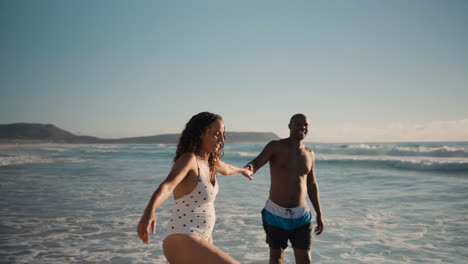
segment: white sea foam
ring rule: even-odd
[[[319,161],[334,162],[344,161],[345,162],[371,162],[375,164],[381,164],[403,169],[418,170],[432,170],[455,171],[461,171],[468,170],[468,159],[464,158],[444,158],[422,157],[406,157],[384,156],[365,156],[337,155],[319,154],[315,158]]]
[[[239,156],[244,157],[257,157],[255,156],[259,153],[247,152],[236,152]]]
[[[40,155],[23,152],[16,154],[12,154],[5,156],[0,156],[0,166],[22,165],[25,164],[44,164],[62,162],[80,163],[93,161],[90,159],[85,159],[78,157],[62,157],[52,156],[54,157],[40,156]]]
[[[433,226],[431,221],[427,224],[415,222],[401,217],[408,217],[408,213],[402,213],[399,208],[391,207],[384,203],[378,202],[375,206],[371,206],[366,209],[363,208],[357,209],[363,213],[363,217],[347,215],[331,221],[328,218],[325,224],[329,236],[338,238],[338,242],[332,246],[340,252],[339,256],[341,261],[334,260],[329,263],[341,262],[346,263],[350,262],[365,263],[412,263],[416,261],[435,263],[441,262],[436,260],[431,261],[432,256],[428,255],[435,246],[423,241],[431,241],[432,239],[428,237],[436,233],[443,233],[448,226],[453,224],[445,222],[445,226]],[[446,242],[435,240],[434,243],[446,243]],[[418,251],[422,254],[413,254]],[[395,224],[388,225],[394,221]],[[329,224],[333,222],[336,224]]]
[[[106,149],[118,149],[122,147],[124,145],[92,145],[88,147],[91,148]]]
[[[390,151],[387,155],[404,156],[420,156],[443,157],[468,157],[468,153],[461,149],[454,147],[443,146],[441,147],[427,147],[423,146],[413,147],[409,147],[397,146]]]
[[[464,160],[459,160],[455,161],[449,160],[418,160],[413,159],[409,160],[396,160],[388,162],[395,167],[404,169],[423,170],[432,170],[453,171],[464,171],[468,170],[468,161]]]
[[[66,152],[29,149],[22,152],[1,150],[0,160],[5,158],[27,160],[26,154],[45,163],[37,170],[38,166],[0,167],[0,230],[2,234],[0,241],[0,263],[166,263],[162,249],[162,232],[172,212],[172,198],[156,210],[158,222],[149,247],[138,240],[135,229],[142,212],[155,188],[163,179],[154,175],[167,174],[168,167],[154,164],[170,164],[174,153],[166,148],[167,155],[139,155],[152,149],[136,149],[127,145],[118,150],[124,154],[124,163],[99,153],[86,153],[91,146],[70,147],[72,151]],[[439,171],[435,173],[420,173],[391,169],[406,163],[415,171],[420,166],[428,167],[458,161],[467,163],[465,158],[452,158],[374,155],[324,154],[317,151],[317,163],[320,167],[319,179],[322,209],[325,225],[324,234],[314,237],[312,256],[314,263],[464,263],[468,252],[466,248],[468,232],[465,210],[467,178],[462,177],[447,177],[452,171]],[[220,191],[215,204],[217,221],[213,235],[214,244],[242,263],[268,263],[268,250],[261,220],[260,211],[268,197],[269,181],[268,165],[257,172],[254,181],[250,182],[241,176],[219,177]],[[247,146],[238,146],[226,152],[225,161],[234,164],[242,159],[239,152],[258,154],[262,147]],[[93,161],[92,166],[76,164],[57,166],[47,164],[61,162],[68,163]],[[293,252],[289,244],[284,263],[295,263]]]
[[[89,149],[85,150],[85,152],[90,153],[114,153],[121,152],[117,149],[111,148],[96,148],[94,149]]]
[[[159,146],[162,144],[157,144],[159,145],[147,145],[135,146],[131,146],[130,149],[143,150],[152,149],[156,149],[157,147],[164,147],[164,144],[161,145],[163,146]]]
[[[51,147],[45,147],[47,148],[42,148],[42,150],[50,151],[61,152],[68,152],[72,150],[68,148]]]
[[[54,159],[43,157],[33,154],[23,153],[23,154],[7,156],[0,156],[0,166],[18,165],[25,164],[33,164],[50,163],[54,163]]]
[[[370,146],[372,145],[362,144],[357,144],[359,145],[351,144],[353,145],[349,145],[348,148],[353,149],[360,149],[371,150],[375,150],[379,147],[375,145]]]
[[[63,162],[80,163],[84,163],[93,161],[93,159],[85,159],[77,157],[71,157],[69,158],[58,158],[54,159],[54,162]]]
[[[394,156],[437,157],[468,157],[468,153],[466,148],[455,147],[444,145],[435,147],[433,146],[411,146],[403,145],[381,144],[372,145],[368,144],[360,144],[338,145],[333,144],[331,145],[318,145],[313,147],[317,153],[330,154],[355,155],[377,155]]]

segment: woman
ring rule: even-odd
[[[170,263],[239,263],[213,244],[211,236],[215,221],[214,201],[218,190],[217,173],[228,175],[240,173],[251,180],[253,171],[222,162],[224,142],[224,125],[221,116],[206,112],[202,112],[192,117],[183,131],[178,144],[173,166],[169,174],[162,184],[155,191],[138,225],[138,235],[144,243],[149,244],[149,226],[155,233],[156,220],[155,211],[173,192],[174,198],[174,208],[172,216],[168,223],[164,236],[163,247],[165,256]]]

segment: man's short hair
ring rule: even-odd
[[[300,113],[296,113],[298,114],[294,114],[291,118],[289,123],[292,123],[294,119],[295,119],[300,117],[307,118],[304,114]]]

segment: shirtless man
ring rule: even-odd
[[[302,143],[308,132],[308,118],[302,114],[295,114],[289,121],[290,136],[287,138],[269,142],[258,156],[244,167],[256,172],[268,161],[270,165],[271,181],[269,198],[262,212],[263,227],[266,233],[266,240],[270,248],[270,263],[282,263],[288,240],[290,240],[294,251],[296,263],[311,263],[312,228],[312,214],[306,201],[306,196],[310,199],[315,211],[317,225],[314,231],[316,235],[320,235],[324,229],[322,218],[319,197],[319,190],[314,171],[315,157],[314,152]]]

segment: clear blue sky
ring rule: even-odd
[[[287,125],[291,114],[302,112],[310,118],[311,130],[308,140],[330,142],[468,140],[468,1],[413,0],[377,1],[254,1],[25,1],[3,0],[0,4],[0,123],[29,122],[54,124],[73,133],[107,137],[128,137],[180,132],[191,116],[202,111],[211,111],[223,115],[227,131],[272,131],[283,137],[288,135]]]

